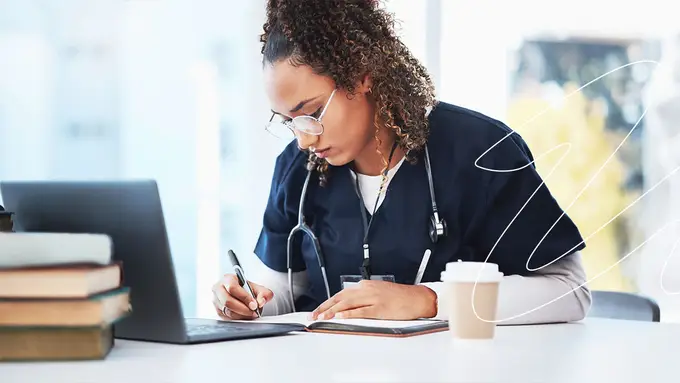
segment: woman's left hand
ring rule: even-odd
[[[320,305],[312,314],[312,320],[321,320],[335,318],[362,318],[392,320],[410,320],[434,317],[437,311],[436,294],[426,286],[418,285],[407,285],[378,280],[362,280],[356,285],[344,289]]]

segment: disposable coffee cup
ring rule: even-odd
[[[448,292],[445,307],[449,315],[449,329],[455,339],[493,339],[495,335],[499,288],[503,275],[496,264],[480,262],[459,262],[447,263],[446,270],[441,273],[441,279],[444,283]]]

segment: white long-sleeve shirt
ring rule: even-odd
[[[534,272],[530,276],[512,275],[504,276],[500,285],[497,318],[499,325],[565,322],[583,319],[588,312],[591,302],[591,296],[586,284],[586,275],[582,265],[581,254],[576,252]],[[287,273],[273,270],[259,261],[253,281],[272,290],[275,298],[263,307],[263,315],[278,315],[292,312],[294,307],[290,297]],[[358,175],[362,197],[368,211],[373,211],[373,206],[376,202],[377,193],[381,180],[380,176],[372,176]],[[435,292],[437,297],[437,312],[435,319],[448,319],[446,290],[442,282],[421,283]],[[305,270],[293,274],[295,300],[307,289],[308,279]],[[404,161],[403,160],[388,172],[388,183]],[[385,195],[381,195],[377,203],[381,204]]]
[[[579,320],[584,318],[591,304],[590,292],[585,285],[586,277],[582,267],[580,253],[575,253],[537,271],[531,276],[510,275],[504,276],[500,285],[497,320],[499,325],[518,324],[553,323]],[[290,300],[287,273],[271,270],[260,262],[254,281],[272,290],[274,294],[273,300],[266,304],[263,309],[263,315],[278,315],[293,312],[293,304]],[[443,282],[422,283],[437,294],[437,313],[435,319],[448,320],[446,289]],[[305,271],[293,273],[294,290],[296,300],[307,287],[308,279]]]

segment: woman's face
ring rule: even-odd
[[[305,150],[310,149],[333,166],[342,166],[352,161],[360,155],[372,140],[375,132],[373,123],[374,105],[367,96],[371,84],[367,80],[357,85],[355,95],[349,98],[344,90],[338,88],[334,94],[335,86],[331,78],[317,74],[307,65],[293,66],[285,59],[271,65],[265,65],[264,74],[266,90],[272,110],[275,114],[274,120],[289,120],[298,116],[312,116],[318,118],[326,106],[325,113],[321,116],[322,134],[314,135],[295,131],[299,147]]]

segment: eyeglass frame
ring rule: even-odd
[[[297,116],[291,119],[279,122],[288,128],[294,136],[297,137],[295,131],[306,134],[313,135],[317,136],[323,134],[325,128],[321,120],[324,116],[337,90],[337,88],[332,91],[332,92],[323,109],[318,118],[312,116],[306,115]],[[311,119],[317,122],[321,127],[321,131],[317,133],[315,132],[310,132],[302,131],[295,127],[295,119]],[[277,113],[272,113],[271,118],[265,126],[265,130],[267,130],[270,134],[274,134],[269,128],[271,125],[273,120]]]

